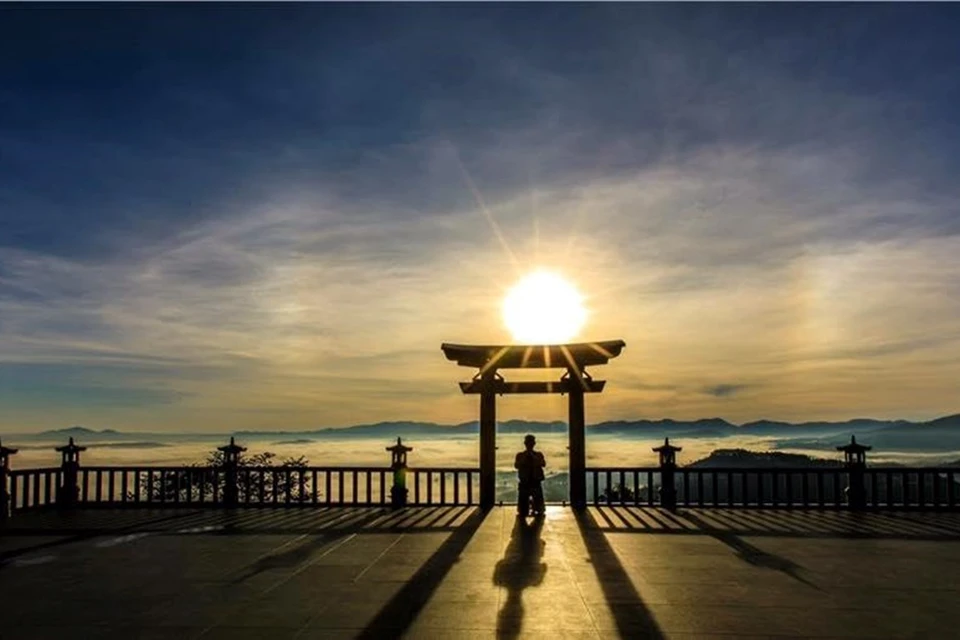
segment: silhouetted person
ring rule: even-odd
[[[532,434],[528,434],[524,440],[525,450],[516,455],[515,467],[518,471],[519,484],[518,513],[522,518],[528,515],[531,497],[534,502],[534,515],[544,515],[544,499],[542,489],[542,482],[544,478],[545,459],[542,453],[534,450],[536,439]]]

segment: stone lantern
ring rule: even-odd
[[[57,505],[63,508],[69,508],[75,506],[79,500],[80,490],[78,484],[78,473],[80,466],[80,453],[86,450],[87,447],[76,445],[72,436],[66,445],[54,449],[62,454],[62,462],[61,467],[63,479],[57,495]]]
[[[848,475],[848,485],[844,492],[850,509],[855,510],[863,510],[866,506],[866,488],[865,484],[866,452],[873,448],[856,442],[856,436],[852,434],[850,443],[836,447],[837,451],[843,452],[845,459],[844,465]]]
[[[7,486],[9,470],[9,457],[17,453],[17,449],[4,446],[0,440],[0,521],[8,516],[10,502],[10,498]]]
[[[390,467],[393,472],[393,484],[391,490],[391,504],[393,508],[401,508],[405,506],[407,502],[408,490],[406,486],[407,460],[407,453],[414,449],[402,444],[402,440],[399,436],[395,445],[386,448],[386,451],[391,452],[391,465]]]
[[[663,445],[653,448],[654,452],[658,453],[661,479],[660,498],[661,505],[665,508],[672,510],[676,509],[677,494],[675,480],[676,458],[676,453],[682,450],[682,447],[677,447],[670,444],[667,436]]]
[[[235,507],[238,503],[238,490],[237,473],[240,455],[248,449],[235,443],[234,437],[231,437],[228,445],[218,447],[218,451],[223,453],[224,486],[223,497],[223,505],[229,507]]]

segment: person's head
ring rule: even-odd
[[[524,445],[528,450],[532,450],[536,444],[536,437],[531,434],[527,434],[524,439]]]

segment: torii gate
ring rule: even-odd
[[[586,371],[586,366],[601,365],[618,356],[626,344],[622,339],[601,342],[535,346],[520,345],[489,346],[442,344],[441,348],[448,360],[455,361],[458,365],[478,368],[478,372],[471,381],[459,383],[463,394],[480,394],[480,503],[483,508],[492,507],[495,501],[496,433],[496,395],[524,393],[556,393],[567,394],[569,399],[569,484],[571,505],[579,510],[586,507],[584,394],[602,392],[606,381],[594,380]],[[567,372],[556,382],[508,382],[499,374],[498,369],[517,369],[521,368],[565,368]]]

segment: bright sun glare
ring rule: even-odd
[[[503,305],[503,319],[516,342],[524,344],[551,344],[568,342],[578,334],[586,319],[587,313],[583,305],[583,298],[573,285],[558,275],[548,271],[536,271],[525,276],[508,292]]]

